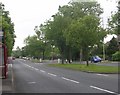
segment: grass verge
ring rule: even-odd
[[[39,63],[41,61],[37,59],[32,59],[31,61],[35,63]]]
[[[106,66],[101,66],[93,64],[89,64],[89,66],[86,66],[86,64],[48,64],[48,66],[55,67],[63,68],[75,70],[82,71],[90,72],[103,73],[120,73],[120,67]]]

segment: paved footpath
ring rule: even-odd
[[[2,79],[2,93],[10,93],[14,91],[14,90],[13,87],[14,89],[13,84],[13,73],[12,75],[13,72],[12,67],[12,63],[11,63],[9,64],[8,65],[8,75],[6,79]]]

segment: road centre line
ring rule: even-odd
[[[37,82],[28,82],[28,84],[35,84]]]
[[[89,86],[92,88],[100,90],[106,92],[110,93],[117,94],[117,93],[104,89],[94,86]]]
[[[57,75],[50,73],[47,74],[54,76],[58,76]]]
[[[104,76],[108,76],[110,75],[102,74],[97,74],[95,75]]]
[[[34,68],[35,70],[39,70],[40,69]]]
[[[42,72],[46,72],[44,70],[40,70]]]
[[[62,77],[62,79],[70,81],[78,84],[80,82],[73,80],[69,79],[64,77]]]

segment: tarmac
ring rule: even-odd
[[[8,69],[8,74],[6,79],[1,79],[0,77],[0,94],[4,95],[5,94],[10,93],[14,93],[14,78],[12,64],[12,60],[9,60]],[[117,63],[117,62],[116,61],[116,63]]]

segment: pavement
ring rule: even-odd
[[[14,89],[13,84],[13,76],[12,63],[9,63],[8,66],[8,75],[6,79],[2,79],[2,85],[1,84],[0,86],[2,86],[2,94],[3,93],[10,93],[14,91],[13,87]],[[11,62],[12,62],[12,61],[11,60]]]

